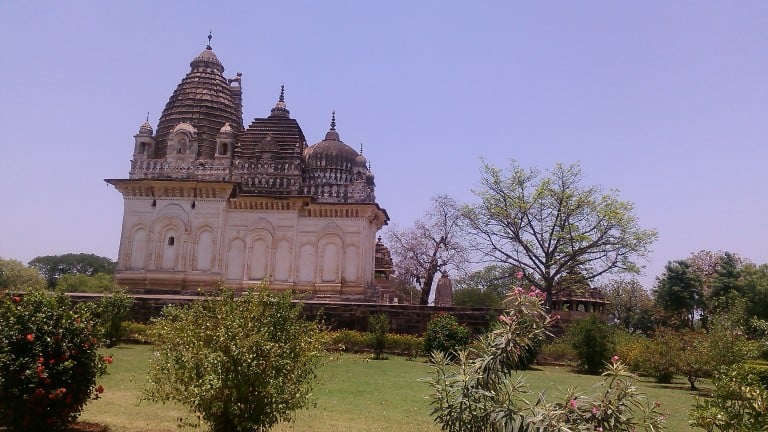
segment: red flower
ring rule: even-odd
[[[21,297],[17,296],[13,296],[15,297],[12,297],[12,301],[16,303],[19,303],[21,301]]]
[[[38,360],[38,364],[41,364],[45,362],[43,361],[45,361],[43,357],[39,357]]]
[[[113,360],[113,359],[111,355],[109,356],[104,356],[102,357],[103,361],[104,361],[108,364],[112,364]]]
[[[104,392],[104,389],[102,385],[98,385],[95,389],[96,393],[100,394]]]
[[[30,342],[33,342],[35,339],[35,335],[31,333],[26,335],[26,339]]]

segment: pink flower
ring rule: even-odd
[[[592,409],[592,414],[596,415],[597,414],[601,411],[600,410],[597,406],[593,406]]]
[[[522,271],[518,271],[515,273],[515,277],[519,280],[522,279],[524,275]]]
[[[619,360],[619,356],[617,355],[613,355],[611,359],[612,363],[617,363]]]
[[[569,406],[574,409],[578,408],[577,407],[577,401],[575,399],[571,399],[569,402]]]
[[[597,432],[603,432],[603,428],[599,426],[594,430]]]
[[[35,335],[30,333],[26,335],[26,339],[30,342],[33,342],[35,339]]]

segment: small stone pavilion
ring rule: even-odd
[[[168,99],[155,130],[148,121],[140,125],[132,144],[132,156],[128,178],[105,180],[124,196],[124,212],[115,281],[136,293],[180,294],[223,284],[240,290],[268,281],[271,289],[303,291],[310,297],[342,301],[381,301],[387,294],[386,286],[377,289],[377,281],[388,281],[392,262],[384,245],[377,241],[377,233],[389,220],[387,213],[376,201],[374,175],[360,145],[359,152],[343,142],[334,114],[330,116],[330,128],[313,144],[309,144],[297,120],[291,118],[283,87],[266,117],[256,117],[246,126],[243,120],[242,73],[226,78],[224,67],[209,44],[191,61],[189,70]]]

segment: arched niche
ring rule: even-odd
[[[130,257],[129,270],[144,270],[145,268],[146,253],[148,248],[148,231],[142,226],[135,228],[131,236],[130,251]]]
[[[242,239],[236,238],[230,242],[226,256],[226,278],[229,280],[243,280],[245,259],[245,251],[246,247],[245,243]]]
[[[314,245],[310,244],[305,244],[301,246],[299,254],[299,282],[315,282],[315,272],[317,264],[316,249]]]
[[[208,271],[212,270],[214,261],[214,238],[212,230],[207,227],[198,231],[196,244],[195,257],[196,257],[195,264],[195,270],[202,271]]]

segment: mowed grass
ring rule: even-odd
[[[413,361],[391,355],[388,360],[375,361],[364,355],[341,354],[332,356],[319,372],[319,380],[315,388],[316,405],[296,413],[294,422],[277,426],[274,430],[280,432],[306,431],[311,432],[354,431],[412,431],[439,430],[430,417],[429,395],[431,388],[422,380],[429,376],[429,367],[422,359]],[[114,356],[114,362],[109,368],[109,373],[100,380],[106,390],[102,398],[87,404],[80,420],[107,425],[112,432],[178,432],[178,418],[193,418],[183,407],[173,404],[156,404],[140,400],[141,390],[145,384],[151,350],[150,346],[124,345],[103,351]],[[667,431],[688,431],[687,418],[694,396],[681,380],[669,386],[660,386],[647,379],[640,379],[638,385],[651,401],[658,400],[669,414]],[[568,368],[544,367],[524,373],[531,390],[530,400],[535,400],[540,390],[548,388],[548,399],[554,401],[559,394],[558,388],[578,387],[584,394],[592,394],[598,390],[593,386],[600,381],[600,377],[580,375],[571,372]]]

